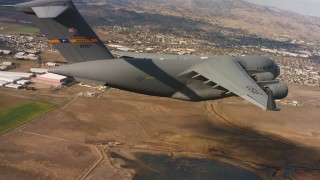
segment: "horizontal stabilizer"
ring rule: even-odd
[[[47,6],[43,7],[32,7],[33,12],[34,11],[38,18],[55,18],[62,14],[63,13],[68,9],[68,6]]]
[[[106,47],[103,41],[102,42],[96,34],[81,15],[71,0],[36,0],[18,4],[17,3],[14,7],[17,11],[25,13],[38,28],[45,34],[49,41],[63,56],[69,63],[74,63],[88,61],[113,59],[114,57]]]

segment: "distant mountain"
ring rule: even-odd
[[[319,9],[320,5],[320,1],[318,0],[280,0],[282,1],[276,0],[244,0],[246,1],[266,6],[272,7],[276,7],[280,9],[293,11],[301,14],[306,15],[318,17],[320,18],[320,13]]]
[[[206,23],[221,27],[236,29],[252,34],[262,35],[269,38],[283,35],[302,40],[320,40],[319,31],[320,33],[320,18],[306,16],[291,12],[254,4],[243,0],[73,0],[91,24],[99,25],[99,23],[112,23],[114,19],[125,24],[156,24],[166,26],[187,26],[194,28],[197,22]],[[6,10],[0,9],[0,19],[4,17],[14,17],[25,18],[12,10]],[[1,0],[0,4],[10,4],[28,1],[26,0]]]
[[[11,5],[19,3],[29,1],[27,0],[1,0],[0,3],[0,5]]]
[[[299,39],[320,40],[319,31],[320,33],[320,18],[306,16],[291,12],[281,10],[274,8],[266,7],[254,4],[241,0],[233,1],[235,0],[138,0],[77,0],[78,3],[82,4],[82,10],[89,11],[92,9],[109,11],[105,13],[101,11],[93,13],[97,16],[107,14],[104,18],[108,16],[114,16],[109,12],[119,13],[119,10],[123,10],[124,13],[145,13],[167,15],[206,21],[215,23],[221,26],[239,28],[248,32],[263,35],[267,37],[271,37],[276,35],[287,35]]]

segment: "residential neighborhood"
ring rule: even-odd
[[[217,34],[208,34],[201,32],[192,32],[188,33],[179,29],[163,30],[160,28],[156,30],[149,26],[138,26],[129,27],[116,25],[114,26],[100,26],[95,28],[97,33],[104,38],[106,46],[112,50],[151,53],[160,53],[184,55],[230,55],[234,56],[255,55],[260,55],[270,57],[276,61],[281,66],[281,75],[277,78],[287,83],[304,85],[309,86],[320,86],[320,42],[306,42],[293,39],[288,36],[275,36],[273,40],[267,39],[260,37],[247,37],[239,32],[232,34],[229,32],[219,32],[227,36],[228,40],[218,37]],[[57,52],[54,48],[43,35],[36,34],[32,35],[22,34],[0,35],[0,47],[6,47],[0,50],[0,56],[19,60],[24,60],[41,61],[41,52]],[[14,66],[6,64],[1,64],[0,70],[11,70]],[[55,66],[55,63],[47,63],[44,65]]]

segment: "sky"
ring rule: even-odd
[[[244,0],[250,2],[257,4],[264,5],[265,5],[278,8],[279,9],[290,10],[296,12],[300,14],[312,16],[320,17],[320,0]]]

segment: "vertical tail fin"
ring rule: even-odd
[[[15,9],[29,15],[34,23],[36,24],[49,40],[49,42],[53,44],[68,62],[72,63],[95,60],[101,60],[114,58],[110,51],[105,46],[95,33],[83,18],[78,11],[71,0],[36,0],[34,1],[28,2],[15,5]]]

